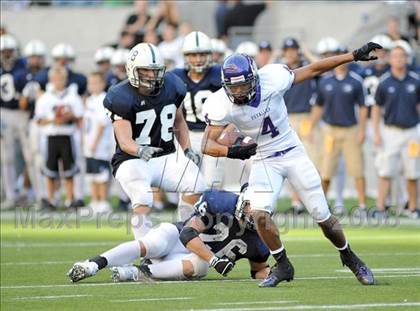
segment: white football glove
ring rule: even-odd
[[[162,148],[147,146],[139,146],[137,150],[137,156],[141,159],[145,161],[149,161],[153,156],[154,154],[163,150]]]

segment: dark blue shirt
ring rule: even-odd
[[[208,70],[203,78],[197,83],[193,81],[189,78],[188,73],[185,69],[174,69],[172,72],[178,76],[185,84],[187,89],[187,94],[184,100],[183,107],[184,115],[190,130],[204,131],[206,124],[203,114],[202,116],[202,105],[209,95],[221,88],[221,67],[218,65],[213,65]]]
[[[349,71],[347,75],[341,80],[337,79],[335,75],[328,75],[319,80],[317,104],[324,107],[323,120],[327,123],[331,125],[347,127],[357,124],[357,121],[355,111],[355,105],[357,104],[361,106],[365,105],[365,90],[363,86],[363,81],[361,77],[353,72]]]
[[[106,81],[106,89],[107,91],[110,87],[119,83],[124,80],[120,80],[117,75],[116,75],[111,71],[107,73],[105,77]]]
[[[72,86],[74,85],[77,89],[77,93],[80,95],[84,95],[86,93],[87,85],[87,78],[82,74],[74,72],[71,70],[67,68],[68,74],[68,76],[67,87]],[[43,90],[45,90],[47,85],[49,81],[48,76],[48,72],[50,68],[51,67],[47,67],[39,72],[35,77],[34,80],[38,82]]]
[[[388,71],[389,71],[390,67],[389,64],[387,64],[380,69],[376,68],[378,67],[374,65],[376,64],[372,64],[364,68],[361,75],[364,78],[372,76],[380,77]]]
[[[177,109],[181,105],[186,93],[185,85],[177,76],[169,72],[165,74],[163,87],[158,95],[154,96],[144,96],[138,93],[138,89],[132,86],[127,79],[109,89],[104,100],[104,105],[112,122],[120,119],[124,119],[130,121],[132,129],[132,138],[138,145],[147,145],[164,149],[153,156],[157,157],[175,152],[173,126],[176,116]],[[138,158],[124,152],[120,147],[117,140],[116,150],[112,159],[113,173],[115,174],[120,164],[126,160]]]
[[[23,87],[20,85],[18,77],[25,71],[25,63],[23,59],[18,59],[15,63],[11,70],[6,70],[0,66],[0,108],[19,109],[19,97]]]
[[[25,88],[30,88],[34,90],[40,89],[39,88],[39,84],[38,82],[34,80],[36,74],[32,73],[29,69],[30,68],[26,68],[23,70],[19,71],[19,72],[16,77],[17,91],[23,95],[22,93]],[[28,109],[27,109],[30,113],[30,118],[32,118],[34,114],[35,104],[35,98],[28,98],[29,102],[28,103]]]
[[[419,116],[417,106],[420,102],[420,83],[419,76],[413,72],[408,72],[404,78],[401,81],[389,72],[382,76],[376,92],[375,100],[377,105],[384,107],[384,116],[385,124],[396,126],[403,128],[410,128],[416,126],[419,122]]]
[[[218,256],[227,255],[231,260],[236,261],[242,258],[246,258],[255,262],[264,262],[268,259],[270,252],[258,235],[256,231],[246,228],[240,224],[235,216],[236,204],[239,196],[232,192],[217,190],[210,190],[204,192],[196,206],[199,210],[202,205],[205,209],[205,216],[197,211],[196,216],[200,217],[203,222],[206,226],[206,230],[199,236],[208,247]]]
[[[284,94],[284,99],[287,109],[288,113],[305,113],[310,112],[312,106],[315,102],[316,98],[317,86],[317,79],[310,79],[297,84],[293,84],[291,88]],[[306,63],[302,63],[301,66],[307,65]]]

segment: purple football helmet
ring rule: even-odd
[[[234,104],[239,105],[251,104],[257,98],[257,94],[259,87],[259,82],[257,70],[257,67],[254,60],[249,55],[235,53],[225,59],[222,66],[222,84],[228,97]]]

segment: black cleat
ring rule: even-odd
[[[259,285],[260,288],[267,287],[276,287],[280,282],[285,281],[289,282],[294,279],[294,268],[290,261],[289,261],[287,257],[285,257],[285,258],[281,263],[277,263],[272,267],[270,272],[267,278],[262,281]]]
[[[374,285],[375,281],[374,276],[372,272],[362,260],[348,247],[348,251],[340,252],[340,257],[343,265],[347,266],[353,273],[356,277],[359,282],[364,285]]]

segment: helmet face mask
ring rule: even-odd
[[[208,52],[197,52],[185,53],[184,55],[186,70],[189,71],[193,71],[197,73],[202,73],[206,72],[211,65],[212,63],[212,54],[209,50]]]
[[[147,67],[149,68],[143,67],[137,67],[133,70],[135,70],[134,75],[138,81],[138,89],[140,94],[148,96],[155,96],[159,94],[164,82],[165,67],[153,68]]]
[[[235,211],[235,216],[238,220],[239,221],[243,223],[247,229],[255,231],[255,225],[253,220],[251,216],[250,215],[250,204],[249,200],[245,200],[244,197],[244,193],[241,193],[238,198]]]
[[[236,105],[244,105],[252,103],[257,97],[259,82],[256,64],[252,58],[245,54],[233,54],[224,60],[222,68],[222,85],[229,99]]]

